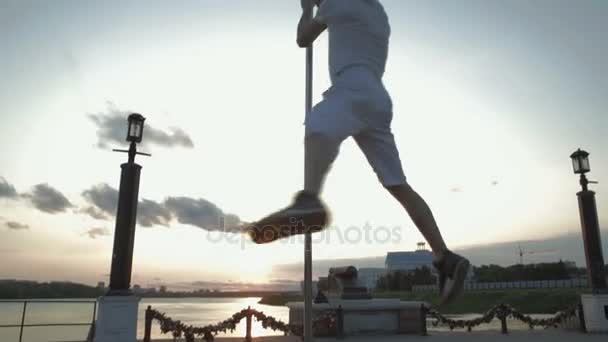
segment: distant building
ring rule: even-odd
[[[418,250],[407,252],[389,252],[386,257],[385,264],[387,272],[400,271],[408,271],[424,267],[428,267],[433,271],[434,269],[432,264],[433,260],[433,253],[425,249],[423,243],[418,243]]]
[[[101,281],[97,283],[97,289],[101,290],[105,290],[105,282]]]
[[[360,284],[368,289],[368,291],[374,291],[376,287],[379,278],[384,277],[387,273],[387,268],[358,268],[358,279]]]
[[[167,292],[167,290],[166,286],[162,285],[164,286],[160,286],[159,290],[160,291],[158,292],[163,294]]]

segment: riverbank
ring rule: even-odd
[[[511,289],[507,290],[466,291],[463,296],[451,304],[441,308],[441,312],[447,314],[457,314],[482,313],[497,304],[506,303],[525,313],[548,314],[553,314],[577,304],[581,293],[587,293],[587,289]],[[423,301],[435,306],[439,303],[439,295],[434,292],[423,292],[419,293],[407,292],[381,292],[374,293],[373,298],[398,298],[404,301]],[[278,294],[270,296],[263,296],[259,303],[276,306],[282,306],[291,301],[302,301],[302,296],[294,294]]]

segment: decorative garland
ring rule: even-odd
[[[564,311],[560,311],[550,318],[540,319],[536,319],[517,310],[506,304],[499,304],[490,309],[480,317],[470,320],[456,320],[450,319],[433,309],[427,309],[427,314],[437,320],[431,324],[436,327],[440,324],[449,326],[450,330],[457,328],[467,328],[468,331],[471,331],[472,327],[478,326],[484,323],[490,323],[495,317],[502,321],[503,320],[510,317],[526,323],[531,330],[536,326],[541,326],[546,328],[551,327],[556,327],[567,319],[576,316],[578,304]]]
[[[286,334],[291,333],[295,335],[301,336],[302,330],[300,326],[287,324],[271,316],[267,316],[263,312],[248,308],[234,314],[228,319],[213,325],[209,325],[202,327],[195,327],[191,325],[187,325],[178,320],[174,321],[165,314],[153,309],[149,310],[151,319],[159,321],[161,333],[165,334],[171,333],[174,338],[180,338],[183,336],[187,342],[195,342],[195,336],[201,337],[208,342],[213,340],[215,335],[221,333],[234,332],[239,322],[243,319],[250,315],[256,319],[256,321],[261,322],[263,328],[281,331]],[[336,318],[334,313],[329,312],[313,321],[313,327],[323,323],[330,327],[335,327]]]
[[[212,341],[218,333],[234,332],[240,321],[250,315],[262,324],[263,328],[299,336],[303,335],[302,327],[298,325],[290,325],[254,309],[247,308],[235,313],[229,318],[214,325],[209,325],[202,327],[197,327],[173,320],[157,310],[150,309],[149,314],[152,320],[157,320],[160,324],[160,329],[163,334],[171,333],[174,338],[184,337],[187,342],[194,342],[197,336],[208,342]],[[435,319],[432,326],[447,325],[452,330],[459,328],[471,331],[473,327],[489,323],[495,318],[502,321],[510,317],[526,323],[532,330],[535,326],[550,327],[556,327],[565,320],[576,316],[578,304],[564,311],[560,311],[551,318],[537,319],[523,313],[506,304],[500,304],[493,307],[480,317],[469,320],[456,320],[450,319],[433,309],[425,308],[427,315]],[[330,331],[336,331],[337,318],[335,311],[329,311],[313,321],[313,328],[321,326],[328,327]]]

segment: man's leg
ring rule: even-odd
[[[404,184],[392,186],[386,186],[386,188],[401,204],[405,209],[414,223],[425,238],[431,247],[435,256],[433,264],[439,273],[439,287],[441,296],[442,304],[446,303],[451,301],[460,295],[464,289],[464,284],[469,268],[469,261],[463,257],[448,250],[431,211],[427,204],[421,196],[411,188],[410,184],[404,183]]]
[[[320,194],[325,178],[329,170],[331,165],[338,155],[339,147],[339,142],[326,135],[319,133],[311,133],[306,136],[305,141],[305,167],[304,171],[305,175],[304,191],[317,196]]]
[[[321,192],[325,178],[331,166],[338,154],[340,146],[343,141],[361,130],[364,125],[360,120],[351,113],[352,104],[348,92],[331,87],[324,95],[324,100],[317,104],[306,119],[305,146],[304,191],[318,196]]]
[[[400,185],[390,186],[386,187],[389,192],[397,199],[407,212],[412,220],[431,247],[436,259],[441,260],[444,256],[447,248],[431,211],[429,207],[422,197],[418,193],[413,190],[409,184],[405,183]]]
[[[447,303],[461,294],[464,288],[464,281],[468,272],[469,264],[468,260],[448,250],[430,209],[424,200],[407,183],[401,164],[398,151],[389,125],[359,133],[355,138],[384,187],[401,203],[417,227],[431,247],[435,256],[433,263],[439,274],[439,286],[442,303]]]
[[[410,187],[406,180],[401,163],[398,150],[395,143],[394,137],[390,130],[390,122],[382,126],[365,131],[355,136],[355,140],[365,155],[381,183],[400,203],[409,215],[430,246],[437,260],[443,258],[447,248],[431,211],[424,199]]]

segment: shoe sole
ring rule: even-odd
[[[307,232],[315,233],[321,231],[327,227],[329,220],[329,213],[316,211],[302,211],[297,215],[293,215],[289,217],[284,217],[270,216],[259,221],[246,228],[245,230],[255,244],[265,244],[294,235],[304,234]]]
[[[447,281],[450,283],[445,286],[449,286],[442,296],[443,297],[441,301],[440,306],[446,305],[454,300],[463,294],[464,287],[464,283],[470,266],[470,262],[464,258],[458,262],[453,273],[453,278]]]

